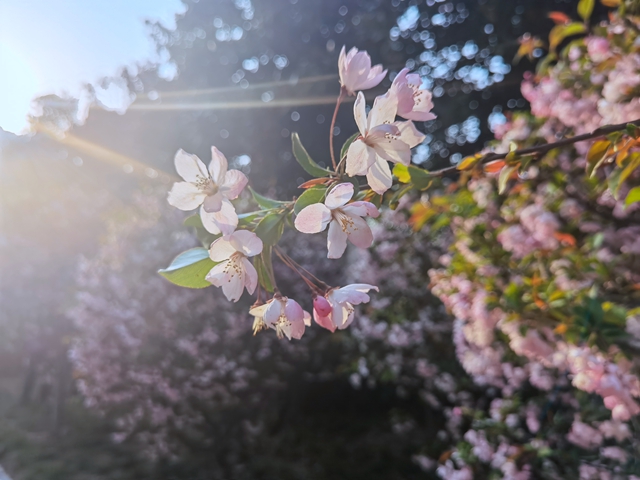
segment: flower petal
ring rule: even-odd
[[[213,195],[209,195],[204,199],[203,206],[204,210],[208,213],[212,213],[220,211],[222,207],[222,202],[223,198],[222,194],[219,192]]]
[[[306,327],[310,327],[311,325],[311,316],[309,312],[305,311],[304,310],[303,322]]]
[[[201,190],[192,183],[188,182],[176,182],[169,193],[168,198],[168,203],[178,209],[186,211],[195,209],[202,204],[206,196]]]
[[[305,332],[305,323],[303,319],[295,321],[291,321],[290,332],[291,337],[295,339],[300,340]],[[303,311],[303,313],[309,313]]]
[[[263,321],[268,325],[274,325],[279,319],[282,313],[282,303],[280,300],[273,298],[275,299],[271,300],[264,314]]]
[[[376,97],[368,118],[368,130],[370,130],[374,127],[385,124],[389,124],[394,122],[397,110],[397,101],[396,96],[388,92],[386,94]]]
[[[422,132],[418,131],[412,121],[408,121],[404,122],[397,122],[393,123],[398,127],[400,133],[398,139],[407,144],[411,148],[412,148],[423,142],[426,137]]]
[[[355,305],[369,302],[370,298],[368,294],[369,290],[379,291],[378,287],[368,284],[351,284],[332,291],[332,298],[335,302],[344,303],[349,303]]]
[[[382,70],[382,65],[378,64],[373,67],[369,73],[368,78],[360,83],[359,88],[361,90],[365,90],[370,89],[376,86],[386,77],[388,70]]]
[[[335,220],[330,222],[327,241],[328,247],[328,258],[340,258],[343,254],[346,248],[348,235],[342,229],[339,223]]]
[[[235,249],[247,257],[255,256],[261,253],[263,249],[263,242],[256,234],[247,230],[237,230],[230,236],[230,240]]]
[[[379,158],[377,160],[370,169],[366,176],[368,183],[372,190],[379,194],[382,194],[390,188],[392,184],[392,175],[389,167],[386,161]]]
[[[286,304],[285,302],[284,312],[287,319],[292,322],[303,322],[304,316],[304,312],[302,308],[295,300],[291,299],[287,299]]]
[[[233,270],[233,269],[229,272],[227,277],[226,282],[221,285],[223,293],[229,301],[237,302],[240,298],[244,290],[245,284],[245,272],[241,267],[238,272]]]
[[[238,218],[234,206],[228,200],[223,198],[221,208],[218,212],[214,212],[210,213],[201,208],[201,218],[205,229],[211,233],[217,234],[221,232],[224,235],[229,235],[233,233],[238,223]]]
[[[391,136],[380,137],[376,136],[373,144],[372,145],[376,153],[385,160],[395,163],[400,163],[404,165],[409,165],[411,161],[411,151],[409,145],[397,137]]]
[[[354,103],[354,117],[359,130],[362,135],[366,135],[367,131],[367,123],[366,104],[364,96],[362,92],[358,92],[356,100]]]
[[[214,217],[215,213],[209,213],[204,210],[204,205],[200,209],[200,217],[204,228],[210,233],[216,235],[222,233],[216,222]]]
[[[323,203],[317,203],[315,204],[309,205],[301,210],[296,217],[294,224],[297,230],[303,233],[311,234],[320,232],[324,230],[331,219],[331,211]]]
[[[240,194],[247,184],[248,180],[244,174],[238,170],[229,170],[224,177],[223,181],[220,187],[223,195],[227,198],[231,200],[236,199]]]
[[[345,329],[353,322],[354,318],[354,311],[352,310],[351,309],[347,316],[346,320],[341,324],[343,325],[338,326],[338,329],[343,330]]]
[[[336,325],[332,322],[331,315],[325,316],[321,316],[315,311],[314,310],[313,315],[314,319],[317,324],[326,329],[334,333],[336,329]]]
[[[346,160],[346,172],[349,176],[364,175],[366,174],[368,170],[375,161],[375,151],[371,148],[361,139],[356,139],[348,148]]]
[[[187,182],[196,183],[201,180],[209,178],[209,175],[204,164],[196,155],[190,154],[181,149],[175,154],[174,162],[177,173]]]
[[[351,310],[352,312],[354,308],[348,308],[348,304],[343,304],[336,302],[333,303],[332,320],[338,329],[343,328],[343,324],[347,321]]]
[[[258,275],[256,270],[252,263],[246,258],[242,258],[242,262],[245,272],[245,280],[244,285],[246,289],[249,294],[253,294],[257,286],[258,280]]]
[[[359,216],[352,216],[349,224],[347,228],[348,240],[356,246],[365,249],[370,247],[373,242],[373,234],[370,228],[364,219]]]
[[[228,164],[226,157],[214,146],[211,147],[212,155],[212,159],[209,165],[209,170],[211,177],[216,184],[219,185],[221,184],[227,172]]]
[[[354,184],[346,182],[345,183],[341,183],[333,187],[326,196],[325,204],[329,209],[333,209],[344,206],[353,196],[354,192]]]
[[[223,261],[212,268],[206,276],[205,279],[213,285],[217,287],[221,286],[227,282],[228,273],[226,268],[227,264],[227,261]]]
[[[209,257],[215,262],[221,262],[229,259],[233,254],[237,252],[234,246],[230,240],[230,236],[227,236],[216,239],[211,245],[209,251]]]
[[[343,212],[350,216],[356,215],[361,217],[368,216],[373,218],[377,218],[380,214],[379,210],[373,203],[365,201],[357,201],[350,203],[341,208]]]
[[[269,304],[267,303],[268,304],[264,304],[253,307],[250,309],[249,314],[256,317],[262,318]]]

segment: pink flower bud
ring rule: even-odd
[[[320,296],[316,296],[313,301],[314,309],[320,317],[325,317],[331,314],[332,308],[330,304],[325,297]]]

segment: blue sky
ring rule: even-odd
[[[27,126],[26,119],[31,100],[37,96],[50,93],[77,95],[83,83],[93,83],[105,76],[115,75],[123,66],[156,61],[155,50],[144,24],[144,19],[157,20],[169,28],[175,28],[175,15],[185,11],[185,5],[179,0],[0,0],[0,127],[14,133],[23,133]]]

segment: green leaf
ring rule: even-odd
[[[598,140],[593,143],[588,152],[586,157],[587,163],[586,173],[589,178],[593,176],[606,157],[607,152],[611,146],[611,142],[608,140]]]
[[[264,196],[259,194],[254,190],[250,186],[249,189],[254,199],[259,206],[266,209],[271,209],[280,207],[286,204],[286,202],[279,201],[270,199]]]
[[[205,227],[203,226],[199,212],[188,217],[184,220],[183,225],[188,227],[203,228]]]
[[[272,257],[272,246],[265,246],[260,255],[254,257],[254,265],[258,274],[258,280],[260,285],[268,292],[274,292],[275,289],[273,283],[272,278],[274,278],[273,274]]]
[[[298,197],[294,206],[294,212],[296,215],[304,208],[309,205],[316,203],[320,203],[324,198],[327,190],[325,186],[319,186],[317,187],[313,187],[306,190]]]
[[[619,192],[620,186],[621,188],[622,183],[621,179],[623,170],[619,168],[615,168],[610,174],[607,180],[609,189],[615,199],[618,200]]]
[[[588,21],[593,11],[595,4],[595,0],[580,0],[577,9],[578,13],[582,19],[586,22]]]
[[[557,47],[564,39],[568,37],[586,32],[586,28],[584,24],[575,22],[569,24],[557,25],[553,27],[549,35],[549,45],[550,51],[554,51]]]
[[[412,183],[415,188],[419,190],[422,190],[430,186],[433,179],[427,170],[411,165],[407,166],[400,164],[396,164],[393,169],[393,173],[401,183]]]
[[[498,181],[499,189],[499,194],[504,193],[508,182],[513,172],[519,168],[519,165],[508,165],[504,167],[500,172]]]
[[[627,195],[626,200],[625,198],[625,203],[627,206],[640,201],[640,186],[631,189]]]
[[[178,255],[166,269],[159,270],[158,273],[174,284],[184,287],[191,288],[205,288],[211,285],[205,278],[207,274],[216,264],[209,257],[208,249],[198,247],[188,250]]]
[[[332,173],[331,171],[321,167],[315,162],[311,158],[302,144],[297,133],[293,132],[291,135],[293,153],[298,162],[306,172],[315,177],[319,178],[324,177]]]
[[[343,145],[340,152],[340,160],[342,160],[347,154],[349,148],[354,141],[360,136],[360,135],[359,131],[348,138]]]
[[[265,216],[258,224],[255,230],[255,234],[261,238],[265,245],[275,245],[279,240],[284,230],[284,221],[285,215],[272,213]]]

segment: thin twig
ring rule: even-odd
[[[563,139],[556,142],[539,145],[518,150],[511,153],[516,156],[524,156],[545,153],[553,149],[574,144],[575,143],[601,137],[611,133],[625,130],[628,124],[640,126],[640,119],[634,121],[601,127],[590,133],[583,134]],[[492,161],[505,159],[509,153],[497,153],[493,152],[487,154],[480,159],[479,164],[485,164]],[[430,176],[444,176],[457,171],[457,166],[453,165],[436,171],[428,172]]]
[[[333,136],[334,138],[334,129],[336,120],[340,105],[342,101],[345,97],[345,90],[342,86],[337,100],[332,119],[330,129],[330,153],[332,164],[334,169],[337,173],[337,166],[335,158]]]

